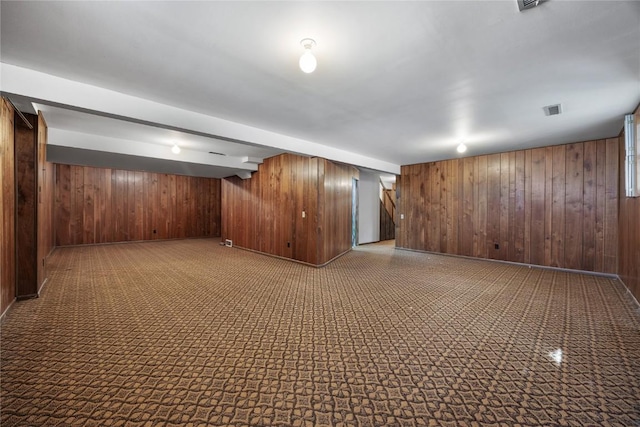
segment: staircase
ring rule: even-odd
[[[396,213],[395,198],[395,189],[385,189],[383,185],[381,197],[380,222],[380,241],[395,239],[395,217]]]

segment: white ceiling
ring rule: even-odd
[[[162,145],[178,129],[193,137],[194,150],[217,151],[218,135],[269,147],[258,158],[286,150],[321,156],[394,173],[398,165],[457,157],[455,147],[464,140],[471,155],[615,136],[621,130],[623,117],[640,103],[640,1],[570,1],[550,0],[533,9],[520,13],[515,0],[497,1],[337,2],[1,2],[2,90],[57,107],[45,114],[50,128]],[[315,38],[318,68],[312,75],[303,74],[296,65],[302,50],[298,42],[305,37]],[[21,82],[31,69],[61,79],[58,86],[77,89],[75,96]],[[180,119],[174,114],[153,116],[155,109],[131,107],[138,100],[179,108]],[[95,99],[103,88],[127,99],[129,110]],[[546,118],[542,106],[562,102],[563,115]],[[69,105],[77,110],[113,117],[90,120],[77,111],[59,111]],[[257,148],[242,144],[234,155],[252,156],[242,150]],[[114,117],[137,123],[116,124]]]

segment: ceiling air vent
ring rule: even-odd
[[[210,151],[209,154],[224,156],[226,156],[226,154],[217,152]]]
[[[530,9],[537,6],[545,0],[517,0],[518,6],[520,11],[523,11],[527,9]]]
[[[562,108],[561,104],[554,104],[556,105],[551,105],[543,107],[546,116],[549,116],[558,115],[562,113]]]

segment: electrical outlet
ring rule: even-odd
[[[306,212],[304,211],[302,211],[302,218],[306,218]]]
[[[500,247],[499,243],[495,243],[494,246],[495,249],[498,250],[500,249]]]
[[[287,242],[287,247],[290,248],[291,247],[291,243],[289,242]]]

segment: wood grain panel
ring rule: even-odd
[[[318,210],[323,212],[324,224],[319,225],[324,231],[322,235],[323,245],[319,246],[319,255],[316,263],[321,265],[326,263],[345,252],[350,250],[352,246],[352,179],[358,179],[358,172],[355,167],[331,162],[325,159],[319,159],[319,164],[324,163],[324,197],[319,197]]]
[[[619,190],[619,138],[606,139],[605,152],[606,156],[605,165],[605,218],[603,223],[605,228],[604,245],[604,271],[607,273],[618,273],[617,265],[618,261],[617,253],[618,247],[617,239],[618,235]],[[635,219],[637,222],[638,218],[636,215]]]
[[[380,224],[379,231],[380,241],[391,240],[395,239],[395,224],[390,214],[386,209],[382,201],[380,203]]]
[[[530,232],[530,254],[529,261],[531,264],[544,265],[545,233],[545,177],[546,173],[545,150],[542,148],[531,150],[531,199],[530,209],[531,213]]]
[[[474,177],[474,158],[466,158],[462,160],[462,185],[460,197],[462,201],[462,216],[461,235],[472,236],[474,233],[474,193],[473,189]],[[460,239],[460,254],[467,256],[472,256],[474,244],[473,246],[474,239],[469,238],[465,239]]]
[[[37,273],[38,293],[47,278],[46,263],[46,259],[54,249],[54,231],[55,227],[53,210],[54,204],[54,165],[46,160],[47,128],[46,122],[41,112],[38,115],[37,142],[38,186],[36,190],[38,194],[37,213],[37,260],[38,266]]]
[[[559,267],[564,261],[565,210],[566,209],[565,200],[565,168],[566,162],[565,158],[566,146],[554,146],[552,154],[552,164],[551,181],[552,189],[551,212],[551,259],[549,265],[555,267]]]
[[[513,219],[514,223],[514,239],[515,251],[512,255],[514,262],[524,262],[525,252],[525,228],[526,220],[525,197],[525,155],[524,151],[516,151],[515,156],[515,215]]]
[[[566,159],[565,190],[566,203],[565,244],[565,256],[564,267],[574,269],[579,269],[582,264],[583,240],[583,202],[584,198],[583,187],[583,162],[584,144],[567,144]]]
[[[59,246],[146,240],[220,236],[220,180],[134,171],[56,164],[55,207],[55,243]]]
[[[618,275],[638,301],[640,301],[640,197],[634,198],[627,198],[625,192],[625,175],[624,171],[625,151],[625,136],[623,131],[618,142],[619,151],[618,166],[620,171],[618,180],[619,194],[619,221],[617,225],[618,238],[618,258],[619,262],[617,268]],[[640,124],[640,107],[635,112],[635,122]],[[608,201],[610,195],[608,187],[605,183],[604,190]],[[609,214],[610,206],[605,206],[603,211],[606,218]],[[604,233],[605,237],[615,230],[605,228]],[[614,143],[615,139],[609,139],[607,143],[607,148]],[[609,267],[610,259],[605,259],[605,268]],[[608,241],[605,240],[605,251],[610,250],[607,246]],[[612,149],[610,154],[614,154]]]
[[[244,180],[237,177],[226,178],[222,182],[223,223],[222,228],[223,238],[233,240],[233,245],[320,266],[351,248],[351,179],[357,176],[357,170],[350,166],[342,165],[318,158],[310,158],[287,154],[266,159],[250,179]]]
[[[398,182],[399,214],[405,214],[405,219],[398,220],[396,243],[400,247],[582,270],[614,273],[618,250],[617,223],[618,165],[619,141],[615,139],[592,141],[422,164],[403,166]],[[427,238],[422,237],[422,229],[427,230]],[[423,196],[424,188],[429,196]]]
[[[0,204],[0,315],[4,314],[7,309],[15,299],[15,285],[16,281],[15,272],[15,251],[16,247],[15,234],[15,177],[14,136],[14,109],[6,99],[0,98],[0,105],[1,136],[0,143],[0,187],[2,191],[2,197]]]
[[[52,165],[46,162],[47,125],[41,113],[38,115],[24,114],[33,128],[27,127],[21,118],[14,118],[14,137],[16,176],[16,298],[24,298],[37,296],[46,279],[46,258],[53,249],[53,187],[54,175]]]
[[[37,211],[38,195],[37,191],[38,179],[37,174],[38,170],[37,155],[37,135],[38,121],[36,115],[24,114],[33,129],[28,128],[20,118],[15,119],[15,135],[16,197],[16,298],[36,296],[38,287],[37,250]]]
[[[487,197],[486,236],[485,245],[488,258],[497,259],[501,259],[501,250],[495,246],[499,244],[500,238],[500,219],[501,201],[500,192],[501,188],[500,183],[501,167],[499,154],[495,154],[487,156]]]

